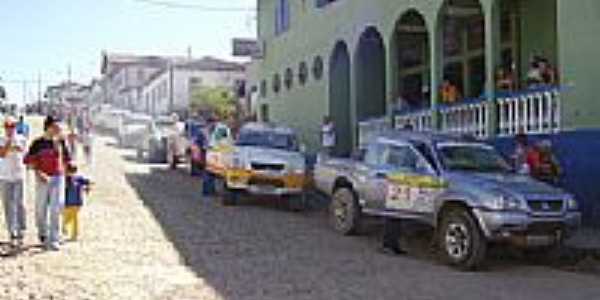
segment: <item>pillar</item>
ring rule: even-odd
[[[496,85],[496,71],[500,61],[501,52],[500,9],[498,0],[489,0],[483,7],[484,11],[485,29],[485,55],[486,77],[485,92],[488,103],[487,107],[488,133],[488,137],[494,137],[497,133],[498,129],[497,106],[495,103]]]
[[[443,54],[443,36],[442,34],[443,18],[439,16],[429,30],[430,60],[431,60],[430,75],[430,96],[432,119],[432,130],[439,130],[440,127],[438,107],[440,99],[440,88],[442,81],[444,67]]]

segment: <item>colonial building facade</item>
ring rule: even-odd
[[[590,141],[600,139],[600,102],[594,98],[600,91],[597,80],[600,76],[600,63],[596,58],[600,50],[600,2],[593,0],[568,1],[556,0],[322,0],[313,1],[258,0],[258,39],[262,46],[261,58],[253,61],[248,70],[248,91],[256,103],[254,110],[264,119],[287,124],[298,129],[307,144],[317,148],[319,127],[322,117],[328,115],[334,118],[338,137],[337,152],[347,155],[358,145],[365,132],[380,122],[400,126],[411,124],[414,128],[474,134],[508,149],[507,139],[519,132],[552,139],[569,173],[564,184],[583,198],[587,212],[600,214],[600,206],[595,199],[600,199],[600,190],[582,175],[600,169],[600,163],[585,161],[587,151],[593,148],[599,151],[600,146]]]
[[[142,103],[137,104],[137,109],[154,115],[165,114],[171,112],[184,112],[189,109],[190,99],[195,89],[203,88],[224,87],[232,90],[243,83],[245,79],[244,65],[209,57],[205,57],[200,59],[194,59],[183,62],[174,63],[153,74],[146,82],[142,90]]]

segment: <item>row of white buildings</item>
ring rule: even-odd
[[[184,113],[188,111],[191,97],[194,90],[203,88],[224,87],[237,94],[245,89],[245,68],[244,64],[208,57],[196,59],[188,57],[151,56],[111,53],[102,53],[101,71],[102,77],[97,80],[93,80],[89,88],[90,92],[87,100],[91,103],[100,104],[109,104],[114,107],[154,115],[167,114],[173,112]]]

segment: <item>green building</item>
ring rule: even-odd
[[[600,76],[600,1],[593,0],[258,0],[258,39],[262,47],[261,58],[254,59],[248,70],[248,83],[255,110],[261,119],[286,124],[297,129],[309,148],[317,149],[319,141],[319,129],[322,118],[327,115],[335,120],[338,139],[337,153],[347,154],[357,146],[363,133],[376,123],[364,121],[377,119],[400,126],[410,124],[417,129],[448,131],[474,134],[503,146],[508,138],[519,132],[556,139],[558,150],[568,154],[580,152],[579,159],[563,163],[573,170],[590,163],[581,160],[591,148],[600,151],[600,145],[585,144],[600,139],[600,102],[595,96],[600,90],[597,82]],[[445,79],[456,89],[457,99],[443,99],[442,85]],[[600,191],[586,191],[584,197],[600,199]],[[545,69],[542,84],[531,80]],[[600,212],[600,205],[587,199],[587,203]],[[572,176],[565,180],[576,182],[578,178]]]

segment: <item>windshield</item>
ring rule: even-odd
[[[172,131],[174,127],[174,123],[172,122],[163,121],[159,121],[155,123],[156,128],[159,132],[164,133],[170,131]]]
[[[437,148],[438,148],[443,166],[448,170],[455,171],[489,172],[510,172],[511,170],[510,166],[498,152],[492,147],[482,144],[438,144]]]
[[[129,126],[146,126],[150,121],[147,119],[129,119],[125,124]]]
[[[239,136],[238,140],[236,144],[239,146],[256,146],[279,149],[293,151],[297,150],[297,145],[295,136],[291,134],[286,134],[269,131],[242,131]]]

